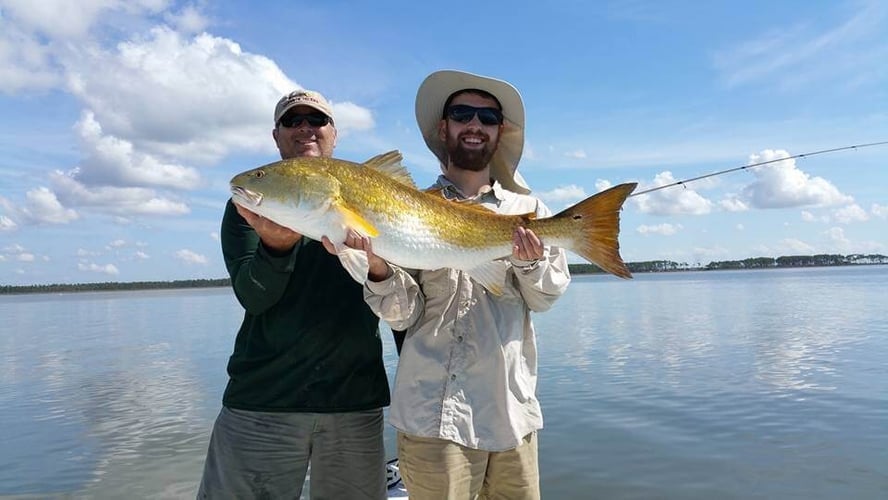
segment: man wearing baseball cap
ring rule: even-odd
[[[405,330],[390,411],[390,422],[396,429],[401,473],[411,499],[473,499],[480,494],[482,498],[536,499],[540,497],[537,452],[537,431],[542,428],[542,416],[536,394],[537,368],[536,336],[529,314],[546,310],[565,292],[570,279],[564,250],[546,245],[533,232],[520,227],[513,235],[513,254],[498,263],[505,268],[507,278],[502,296],[494,296],[460,270],[407,271],[392,265],[381,266],[370,248],[371,272],[365,286],[365,298],[373,310],[396,330]],[[473,202],[501,214],[535,213],[538,218],[552,214],[536,197],[516,170],[524,144],[524,108],[519,92],[505,81],[464,72],[447,70],[430,74],[420,86],[416,99],[416,119],[427,145],[440,161],[442,174],[431,188],[448,199]]]
[[[344,270],[337,257],[327,252],[321,244],[227,201],[221,232],[222,249],[234,293],[245,312],[228,365],[229,379],[211,437],[198,498],[300,498],[309,464],[311,498],[386,499],[383,407],[389,405],[389,391],[376,315],[365,305],[361,286]],[[298,89],[282,97],[275,107],[273,137],[282,159],[333,155],[337,135],[332,107],[320,93]]]

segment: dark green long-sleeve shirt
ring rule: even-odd
[[[342,267],[337,257],[328,253],[319,242],[303,237],[288,256],[272,256],[260,243],[258,235],[237,212],[230,199],[227,204],[221,227],[222,250],[235,294],[245,310],[244,319],[236,338],[234,351],[228,363],[229,382],[223,397],[223,405],[232,408],[255,411],[307,412],[344,412],[380,408],[389,404],[389,388],[382,357],[382,348],[377,317],[364,302],[362,287],[352,279]]]

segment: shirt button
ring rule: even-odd
[[[452,374],[451,376],[451,380],[455,380],[456,378],[456,374]]]

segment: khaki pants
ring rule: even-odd
[[[407,435],[399,432],[397,438],[400,472],[411,500],[472,500],[476,499],[535,500],[540,499],[537,444],[536,432],[526,435],[518,447],[502,452],[491,452],[468,448],[446,440]]]

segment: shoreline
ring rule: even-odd
[[[888,257],[880,255],[854,256],[809,256],[747,259],[742,261],[734,261],[712,262],[705,266],[694,266],[668,261],[629,262],[627,265],[632,273],[695,272],[718,270],[733,270],[744,271],[765,269],[863,266],[888,264]],[[12,295],[54,293],[61,293],[177,289],[230,287],[230,278],[176,280],[170,281],[113,282],[66,284],[25,285],[0,285],[0,295]],[[607,274],[592,264],[569,264],[571,275]],[[828,262],[817,263],[817,257],[829,257]],[[853,257],[862,257],[866,259],[853,260]]]

